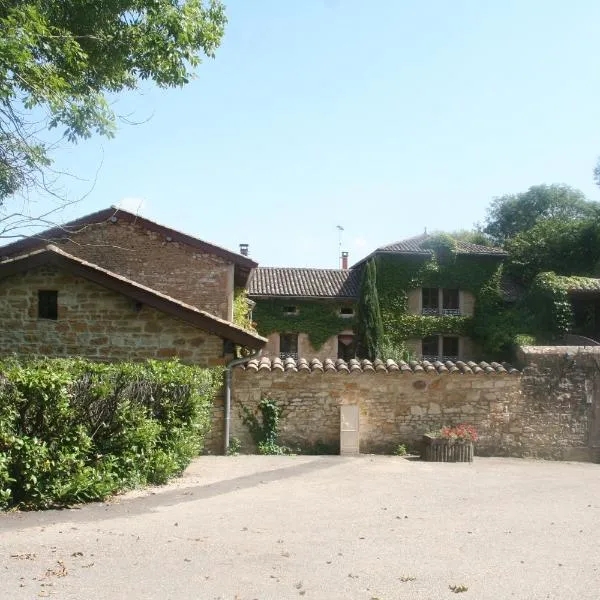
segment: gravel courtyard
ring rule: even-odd
[[[600,595],[600,465],[486,458],[467,464],[431,464],[402,458],[365,455],[357,458],[325,457],[203,457],[196,460],[181,479],[165,487],[127,494],[109,502],[69,510],[0,515],[0,598],[10,600],[52,597],[59,599],[168,599],[213,600],[358,599],[371,600],[460,598],[465,599],[598,599]]]

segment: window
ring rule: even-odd
[[[283,309],[283,313],[286,315],[294,315],[298,313],[297,307],[295,306],[284,306]]]
[[[285,333],[280,335],[280,358],[283,359],[290,357],[296,359],[298,358],[298,333]]]
[[[341,307],[340,309],[340,313],[339,313],[341,317],[352,317],[354,314],[354,309],[351,307]]]
[[[422,314],[427,315],[435,315],[439,314],[450,315],[460,315],[460,310],[459,289],[422,288]]]
[[[459,337],[443,337],[442,345],[443,347],[443,358],[447,360],[454,360],[458,359],[459,353]]]
[[[342,359],[346,361],[350,360],[355,358],[355,340],[354,335],[349,334],[345,335],[338,335],[338,358]]]
[[[438,288],[422,288],[422,314],[437,314],[439,307],[439,292]]]
[[[438,336],[429,336],[422,339],[422,354],[424,359],[431,360],[437,360],[439,352],[439,345]]]
[[[455,315],[460,315],[459,304],[459,289],[443,289],[443,307],[442,314]]]
[[[58,292],[53,290],[38,290],[38,319],[44,319],[57,320],[58,314]]]
[[[453,336],[442,336],[434,335],[422,339],[422,355],[424,360],[449,360],[453,361],[458,360],[459,354],[459,337]]]

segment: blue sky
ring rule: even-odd
[[[338,225],[344,226],[343,245],[354,263],[378,246],[428,230],[469,228],[483,218],[491,198],[542,183],[567,183],[584,191],[590,199],[600,200],[600,189],[593,184],[592,170],[600,150],[600,3],[593,0],[416,1],[382,0],[228,0],[228,31],[216,58],[199,66],[196,79],[183,89],[160,91],[146,84],[142,91],[117,97],[115,110],[145,124],[123,125],[114,140],[92,139],[58,152],[57,165],[90,180],[98,170],[96,185],[87,198],[63,215],[70,219],[120,202],[147,217],[236,251],[240,241],[249,243],[252,257],[265,266],[338,267]],[[74,198],[91,184],[63,181]]]

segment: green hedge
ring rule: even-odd
[[[101,499],[120,490],[143,484],[159,484],[180,473],[201,450],[210,425],[212,400],[221,382],[221,371],[186,366],[174,361],[151,361],[144,363],[101,364],[81,360],[53,359],[22,361],[15,360],[0,361],[0,508],[43,508]]]

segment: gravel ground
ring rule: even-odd
[[[129,493],[111,501],[68,510],[0,515],[0,598],[10,600],[50,597],[61,599],[173,599],[208,600],[363,599],[367,600],[424,599],[600,599],[600,465],[487,458],[477,458],[473,464],[431,464],[402,458],[365,455],[357,458],[325,457],[204,457],[197,459],[182,478],[167,486]]]

